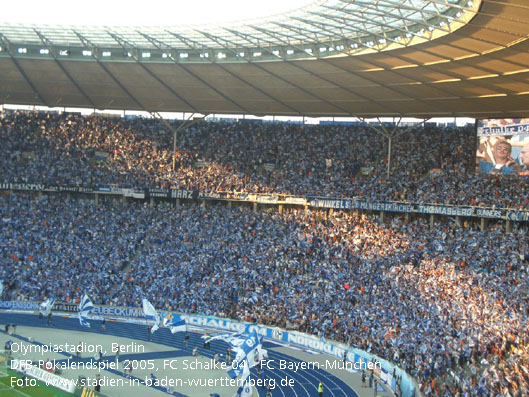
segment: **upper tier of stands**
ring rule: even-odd
[[[387,143],[384,137],[363,126],[278,124],[267,124],[251,122],[203,122],[182,130],[178,135],[175,168],[173,172],[173,135],[160,121],[152,119],[116,119],[63,113],[9,112],[0,113],[0,174],[4,182],[24,182],[91,186],[105,184],[138,187],[171,187],[197,190],[204,192],[234,191],[252,193],[279,193],[302,196],[312,195],[428,203],[522,208],[528,205],[529,190],[527,178],[512,176],[488,176],[474,173],[473,157],[475,149],[473,128],[454,128],[420,127],[399,137],[393,144],[391,177],[387,179]],[[367,176],[358,171],[363,167],[368,170]],[[430,174],[431,169],[442,171]]]

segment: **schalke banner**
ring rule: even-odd
[[[479,137],[488,136],[511,136],[516,135],[529,134],[529,119],[525,118],[526,119],[487,119],[479,120],[477,131]]]

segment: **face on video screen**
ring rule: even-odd
[[[495,119],[479,120],[477,132],[479,138],[476,156],[477,168],[480,172],[488,174],[497,174],[510,175],[529,176],[529,118],[525,119]]]

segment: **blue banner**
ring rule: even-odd
[[[321,198],[309,197],[308,200],[310,207],[321,208],[346,209],[353,209],[353,201],[348,199],[343,199]]]
[[[475,208],[471,207],[459,207],[449,206],[427,205],[417,205],[412,212],[427,214],[441,215],[454,216],[475,216]]]
[[[22,310],[35,311],[39,310],[40,304],[41,303],[35,302],[13,301],[0,301],[0,309],[12,310],[13,309]]]
[[[35,183],[37,184],[23,183],[1,183],[0,186],[0,190],[22,190],[37,191],[41,191],[45,190],[46,186],[47,185]]]
[[[515,221],[529,221],[529,211],[509,210],[507,210],[506,217],[504,217],[508,220]]]
[[[101,316],[119,317],[134,318],[144,318],[144,316],[142,308],[113,307],[107,306],[95,306],[92,313]]]
[[[395,212],[404,213],[413,212],[416,206],[411,204],[394,202],[368,202],[360,200],[353,200],[353,208],[357,209],[361,209],[375,211]]]

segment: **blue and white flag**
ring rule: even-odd
[[[87,318],[88,313],[92,311],[94,309],[94,305],[93,304],[87,295],[85,294],[82,298],[79,305],[78,312],[79,320],[81,325],[86,327],[90,327],[90,323],[87,321],[88,317]]]
[[[186,325],[185,320],[182,320],[176,321],[173,315],[172,314],[168,314],[163,318],[162,322],[163,326],[170,329],[171,333],[181,332],[185,332],[187,329]]]
[[[253,354],[248,355],[248,363],[250,368],[252,368],[260,363],[260,361],[268,358],[268,355],[267,350],[262,348],[262,342],[261,342],[254,351]]]
[[[241,362],[253,351],[254,351],[261,342],[259,337],[255,329],[254,329],[252,333],[248,336],[240,347],[240,351],[242,356],[240,361]]]
[[[40,304],[39,309],[40,313],[44,316],[48,316],[51,312],[55,301],[55,297],[50,297],[44,301]]]
[[[152,327],[151,332],[153,335],[155,331],[159,329],[160,323],[160,317],[153,306],[146,298],[142,298],[142,302],[144,314],[145,318],[150,321],[154,321],[154,325]]]
[[[247,361],[245,361],[243,365],[243,370],[242,375],[240,380],[242,384],[238,389],[236,393],[233,397],[251,397],[252,395],[252,388],[249,381],[249,377],[250,373],[249,366]]]
[[[142,289],[138,286],[136,286],[136,289],[137,291],[140,295],[141,299],[144,299],[145,295],[143,293]]]
[[[0,297],[2,296],[4,288],[2,281],[0,281]]]
[[[258,362],[267,356],[266,350],[262,349],[262,341],[255,330],[246,338],[240,347],[234,348],[236,355],[234,363],[227,372],[232,379],[242,374],[243,370],[243,363],[246,362],[250,368],[258,364]]]

